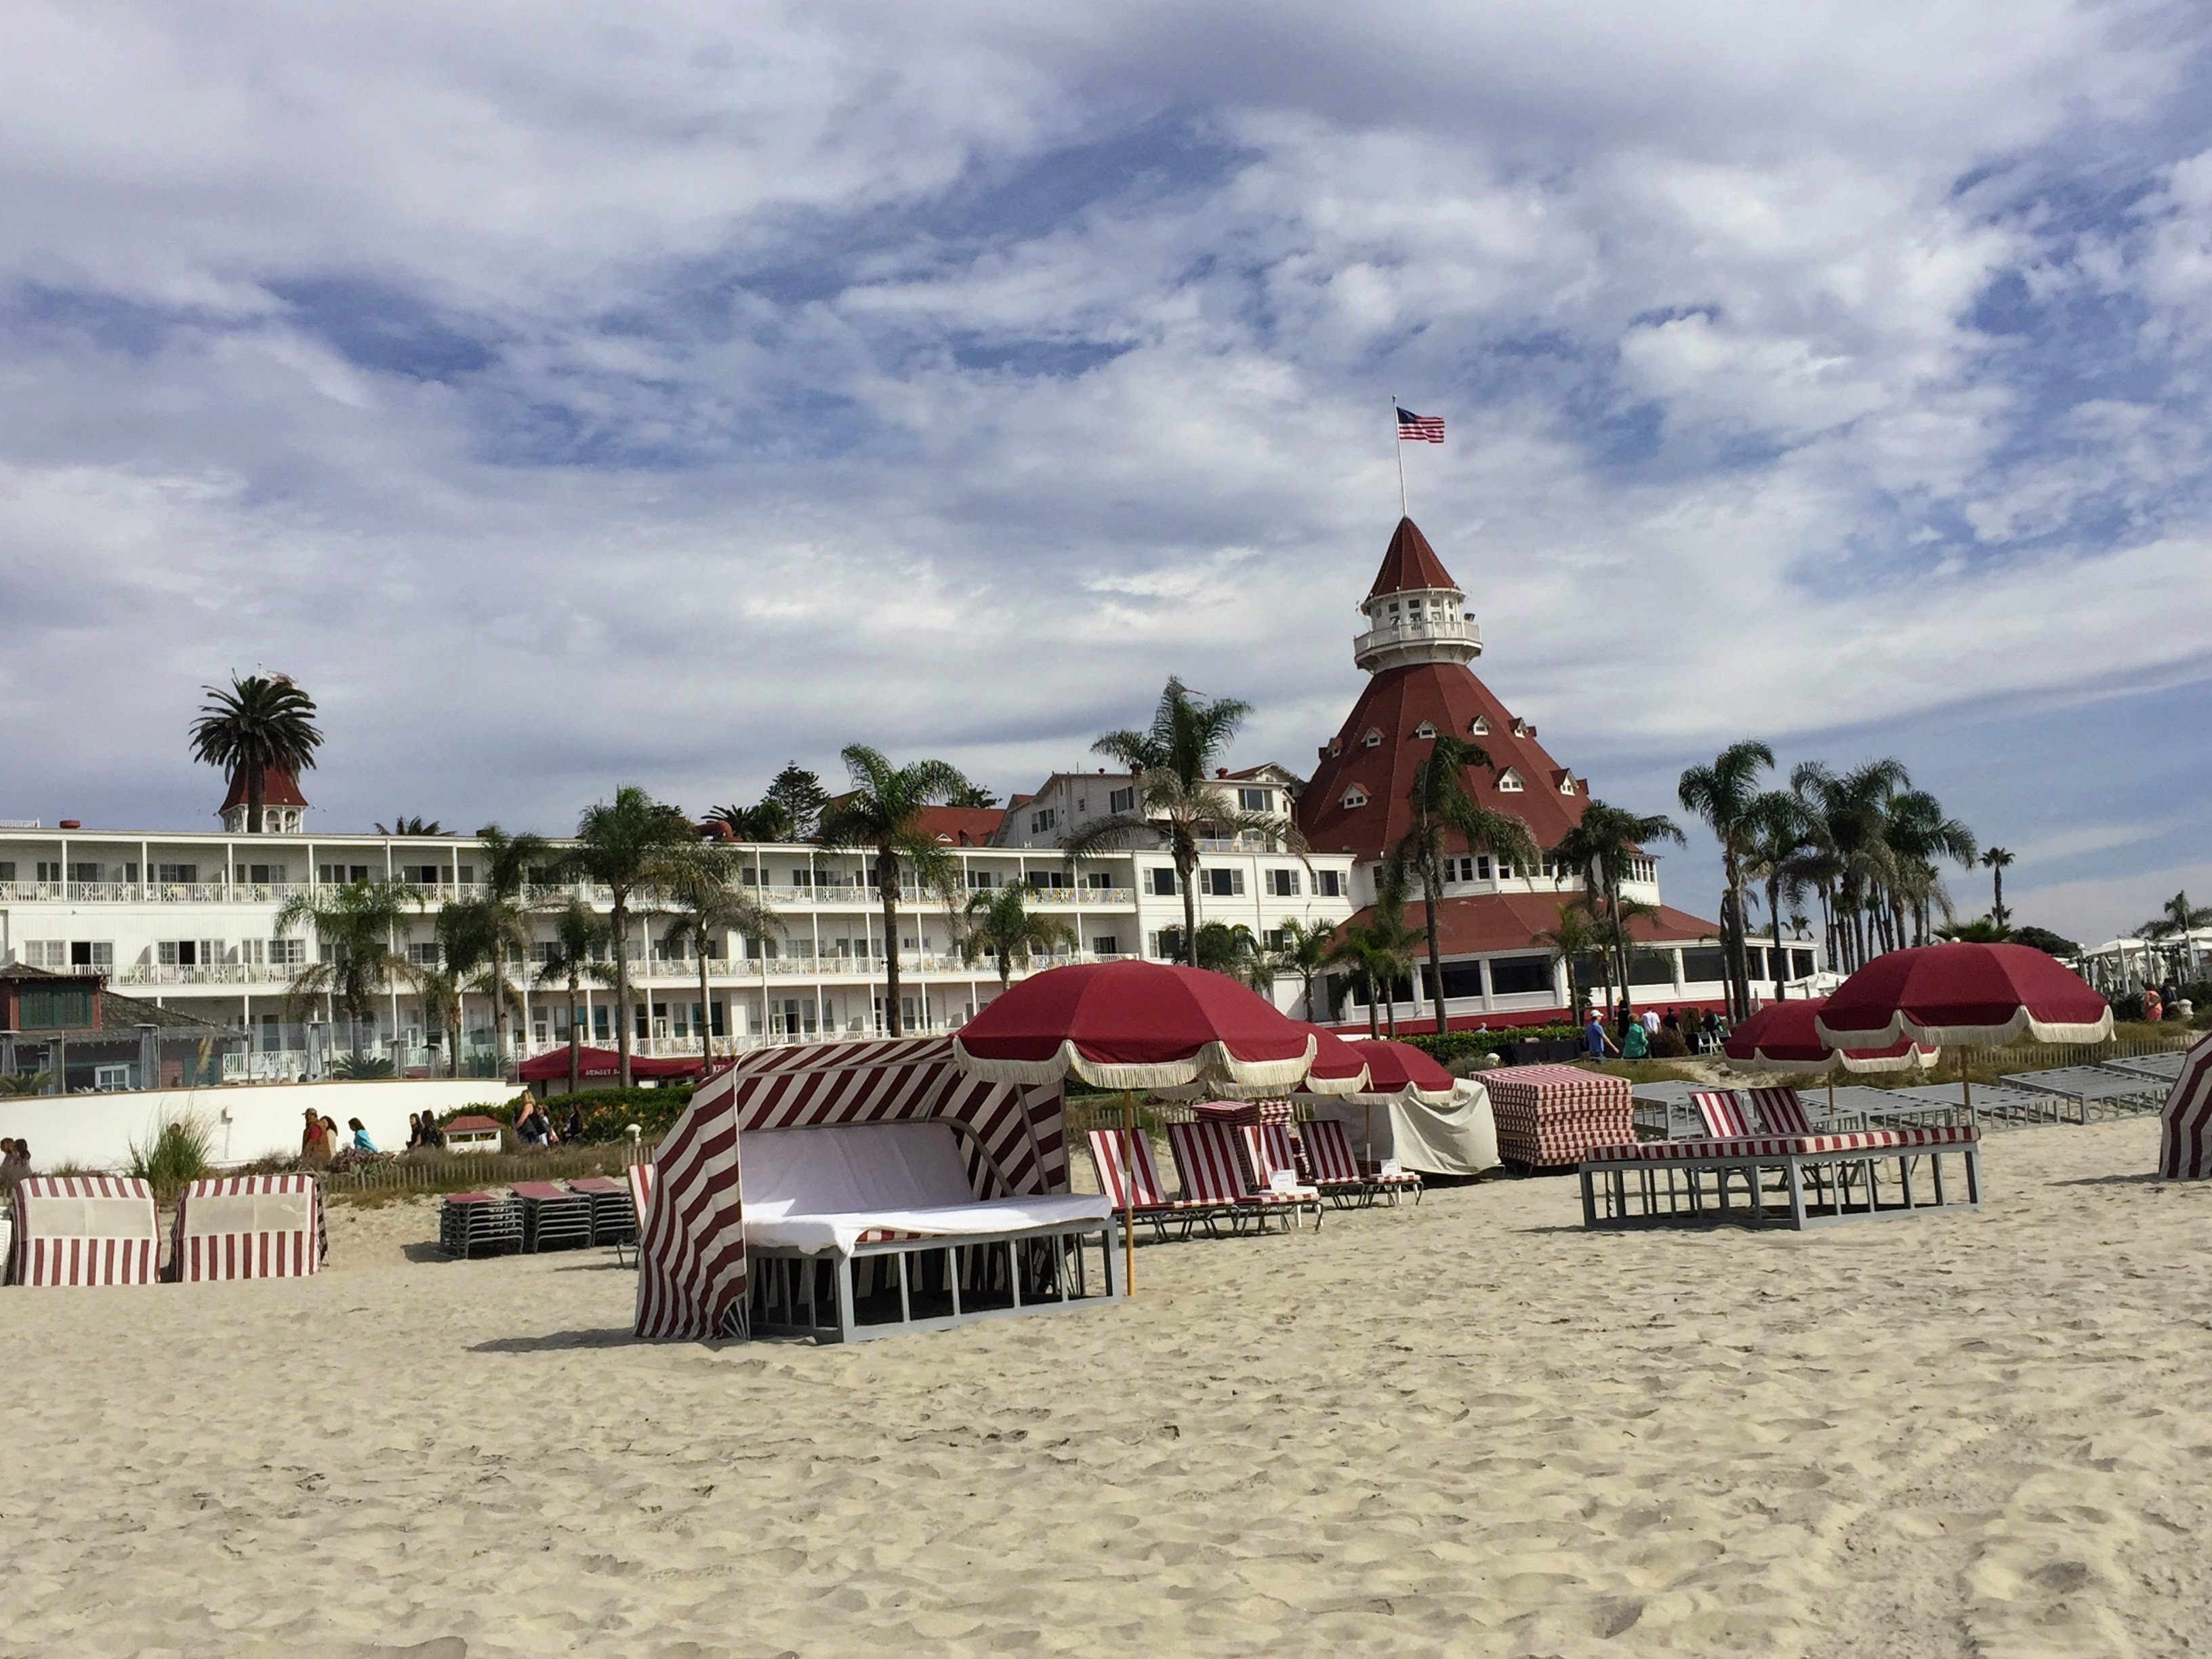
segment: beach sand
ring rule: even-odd
[[[2157,1126],[2142,1121],[1998,1134],[1987,1143],[1985,1212],[1820,1231],[1584,1234],[1571,1181],[1530,1179],[1434,1192],[1420,1207],[1330,1215],[1322,1232],[1143,1249],[1133,1305],[860,1345],[642,1346],[628,1340],[633,1281],[605,1251],[452,1264],[434,1258],[429,1206],[337,1212],[331,1273],[306,1281],[0,1294],[9,1406],[0,1650],[10,1654],[830,1656],[848,1654],[2161,1656],[2212,1650],[2212,1307],[2200,1250],[2212,1239],[2212,1188],[2149,1182]]]

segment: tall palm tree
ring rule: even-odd
[[[1387,1021],[1389,1034],[1395,1036],[1395,983],[1410,974],[1413,963],[1412,949],[1421,936],[1404,921],[1402,895],[1386,884],[1364,921],[1347,922],[1337,930],[1329,957],[1331,965],[1346,968],[1366,994],[1370,1036],[1380,1035],[1378,1015]]]
[[[1819,851],[1812,860],[1831,926],[1830,960],[1847,971],[1870,960],[1868,915],[1876,897],[1894,877],[1898,862],[1887,841],[1889,799],[1911,783],[1905,766],[1893,757],[1866,763],[1839,775],[1818,761],[1802,763],[1790,774],[1790,787],[1807,803],[1809,830]]]
[[[1745,856],[1745,875],[1763,884],[1771,932],[1769,966],[1776,1000],[1786,1000],[1785,954],[1782,947],[1783,903],[1802,902],[1820,851],[1812,832],[1804,800],[1792,790],[1770,790],[1758,795],[1749,807],[1753,830]]]
[[[472,981],[492,1001],[491,1018],[495,1030],[507,1011],[511,996],[501,969],[501,956],[517,939],[527,939],[526,925],[482,898],[452,900],[441,907],[434,924],[438,960],[427,963],[410,963],[404,973],[422,997],[426,1026],[433,1023],[434,1007],[441,1028],[450,1031],[449,1075],[459,1078],[465,998]]]
[[[1425,929],[1437,1031],[1446,1030],[1440,939],[1440,915],[1447,853],[1485,851],[1525,869],[1536,867],[1541,856],[1524,820],[1516,815],[1480,805],[1468,786],[1466,775],[1474,767],[1498,770],[1488,754],[1479,745],[1448,733],[1437,737],[1414,770],[1407,794],[1412,811],[1407,831],[1386,854],[1384,881],[1403,891],[1419,888],[1425,904]]]
[[[2212,907],[2195,907],[2184,890],[2165,902],[2158,916],[2138,930],[2138,936],[2148,939],[2179,939],[2176,952],[2184,978],[2193,975],[2197,961],[2192,933],[2212,924]]]
[[[1272,988],[1276,969],[1275,959],[1262,949],[1259,940],[1248,926],[1215,921],[1201,924],[1196,939],[1194,966],[1231,977],[1258,992]]]
[[[1991,919],[1999,927],[2006,926],[2008,918],[2002,896],[2003,871],[2014,862],[2014,855],[2002,847],[1992,846],[1983,849],[1978,860],[1981,866],[1991,871],[1993,881],[1993,900]]]
[[[649,896],[653,878],[677,852],[696,843],[694,830],[675,808],[656,801],[637,786],[621,786],[611,801],[593,804],[580,815],[575,842],[562,862],[576,877],[607,887],[612,902],[609,920],[614,957],[619,1084],[623,1089],[632,1086],[633,1029],[630,1011],[629,937],[634,904]]]
[[[1681,844],[1685,838],[1680,828],[1664,814],[1638,815],[1590,798],[1579,819],[1554,850],[1555,859],[1579,871],[1607,931],[1622,994],[1617,1019],[1622,1030],[1632,1014],[1632,948],[1628,924],[1632,913],[1621,891],[1631,862],[1646,846],[1664,841]]]
[[[1300,979],[1304,1016],[1309,1021],[1319,1020],[1322,1014],[1315,998],[1316,978],[1327,964],[1335,930],[1312,927],[1302,921],[1291,920],[1282,929],[1283,947],[1277,954],[1282,971]]]
[[[248,834],[260,834],[263,829],[267,774],[273,770],[297,775],[315,765],[315,750],[322,744],[314,701],[285,675],[234,677],[228,690],[204,686],[206,701],[191,732],[194,759],[224,769],[227,775],[243,775]]]
[[[764,799],[752,807],[740,807],[733,804],[715,807],[707,814],[702,823],[719,823],[727,827],[733,841],[750,843],[781,842],[793,839],[794,826],[789,810],[780,800]]]
[[[1282,838],[1302,851],[1295,832],[1268,815],[1242,811],[1213,781],[1217,764],[1251,710],[1247,702],[1230,698],[1206,699],[1189,690],[1178,678],[1170,678],[1149,728],[1109,732],[1094,742],[1093,751],[1114,758],[1131,770],[1136,798],[1135,811],[1097,821],[1062,844],[1070,859],[1153,834],[1166,846],[1177,874],[1185,911],[1180,951],[1186,964],[1194,963],[1198,927],[1197,875],[1203,840],[1253,832]]]
[[[1587,894],[1560,902],[1555,926],[1534,935],[1534,941],[1547,946],[1554,962],[1565,965],[1571,1000],[1578,1013],[1595,988],[1579,980],[1580,965],[1593,961],[1600,967],[1605,1007],[1611,1010],[1613,963],[1607,931],[1593,914]]]
[[[584,980],[611,984],[615,977],[611,965],[604,959],[612,932],[604,918],[581,899],[572,896],[554,914],[553,939],[547,945],[535,976],[538,987],[566,984],[569,1060],[569,1093],[576,1092],[580,1084],[579,999]]]
[[[956,860],[922,824],[922,811],[972,787],[959,769],[941,760],[921,760],[896,769],[877,749],[854,744],[841,752],[854,788],[831,803],[821,819],[818,837],[828,845],[874,849],[874,880],[882,908],[885,957],[884,1031],[893,1038],[902,1035],[900,986],[898,911],[903,870],[911,869],[919,885],[937,889],[951,904],[957,874]]]
[[[1024,881],[996,889],[979,890],[970,895],[961,915],[963,926],[959,942],[962,959],[970,966],[987,956],[994,962],[1002,991],[1009,987],[1014,957],[1074,948],[1078,942],[1074,928],[1064,919],[1030,910],[1027,902],[1035,890]]]
[[[1887,901],[1893,939],[1898,945],[1926,940],[1934,908],[1949,914],[1950,902],[1938,876],[1937,861],[1947,860],[1972,868],[1978,849],[1972,830],[1958,818],[1948,817],[1935,797],[1925,791],[1908,789],[1893,793],[1887,802],[1883,836],[1895,864]],[[1911,942],[1905,938],[1908,913],[1915,926]]]
[[[492,1003],[494,1061],[500,1074],[506,1073],[505,1012],[514,1004],[505,978],[507,961],[521,957],[531,944],[529,921],[522,898],[533,871],[544,866],[553,856],[550,842],[533,833],[508,834],[492,823],[478,830],[483,893],[471,902],[478,907],[486,946],[481,965],[485,990]]]
[[[317,959],[302,963],[290,977],[287,1000],[300,1012],[325,999],[347,1012],[349,1025],[349,1052],[359,1060],[362,1025],[373,1023],[374,1000],[398,977],[404,961],[394,945],[397,932],[414,907],[409,888],[400,883],[362,881],[296,892],[279,909],[273,927],[280,936],[303,922],[311,927],[318,942]]]
[[[697,962],[699,985],[698,1021],[703,1064],[712,1062],[709,965],[716,946],[733,933],[763,939],[783,933],[783,923],[768,905],[739,884],[739,856],[732,847],[713,843],[688,845],[672,854],[652,872],[651,882],[658,912],[671,918],[664,935],[669,945],[687,945]]]
[[[1688,768],[1678,780],[1678,799],[1684,808],[1698,815],[1713,832],[1722,850],[1725,884],[1722,918],[1724,953],[1729,963],[1730,1017],[1740,1020],[1748,1013],[1749,995],[1743,921],[1744,858],[1754,831],[1750,814],[1759,774],[1775,764],[1771,750],[1765,742],[1751,738],[1728,745],[1711,763]]]

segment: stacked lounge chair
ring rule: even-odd
[[[524,1243],[523,1208],[519,1201],[484,1192],[446,1194],[441,1207],[440,1248],[446,1255],[467,1259],[478,1255],[520,1250]]]
[[[629,1184],[607,1176],[582,1176],[569,1181],[570,1190],[586,1197],[591,1205],[591,1243],[596,1245],[635,1243],[639,1231],[639,1217]]]
[[[522,1221],[522,1249],[527,1252],[588,1246],[592,1238],[592,1201],[590,1196],[552,1182],[516,1182],[512,1189],[514,1200],[520,1207]]]

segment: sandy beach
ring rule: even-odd
[[[2194,1255],[2212,1228],[2212,1188],[2151,1182],[2154,1121],[1994,1136],[1984,1214],[1789,1234],[1583,1234],[1571,1181],[1530,1180],[1435,1192],[1422,1206],[1331,1216],[1322,1232],[1145,1249],[1134,1305],[860,1346],[641,1346],[627,1340],[632,1281],[605,1251],[455,1264],[434,1257],[428,1206],[337,1212],[331,1272],[307,1281],[0,1295],[10,1403],[0,1645],[8,1654],[833,1656],[851,1654],[2169,1655],[2207,1650],[2212,1572],[2212,1318]]]

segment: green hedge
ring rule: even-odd
[[[565,1124],[572,1107],[582,1115],[585,1143],[612,1142],[625,1139],[629,1124],[638,1123],[648,1145],[665,1133],[690,1099],[694,1085],[687,1083],[657,1088],[600,1089],[554,1096],[544,1103],[547,1115],[556,1129]],[[489,1116],[510,1128],[526,1108],[531,1097],[522,1093],[506,1102],[473,1103],[441,1115],[441,1128],[455,1117],[471,1115]]]
[[[1534,1026],[1402,1035],[1400,1039],[1426,1052],[1443,1065],[1491,1054],[1509,1044],[1527,1041],[1575,1038],[1580,1035],[1580,1027],[1562,1022]]]

